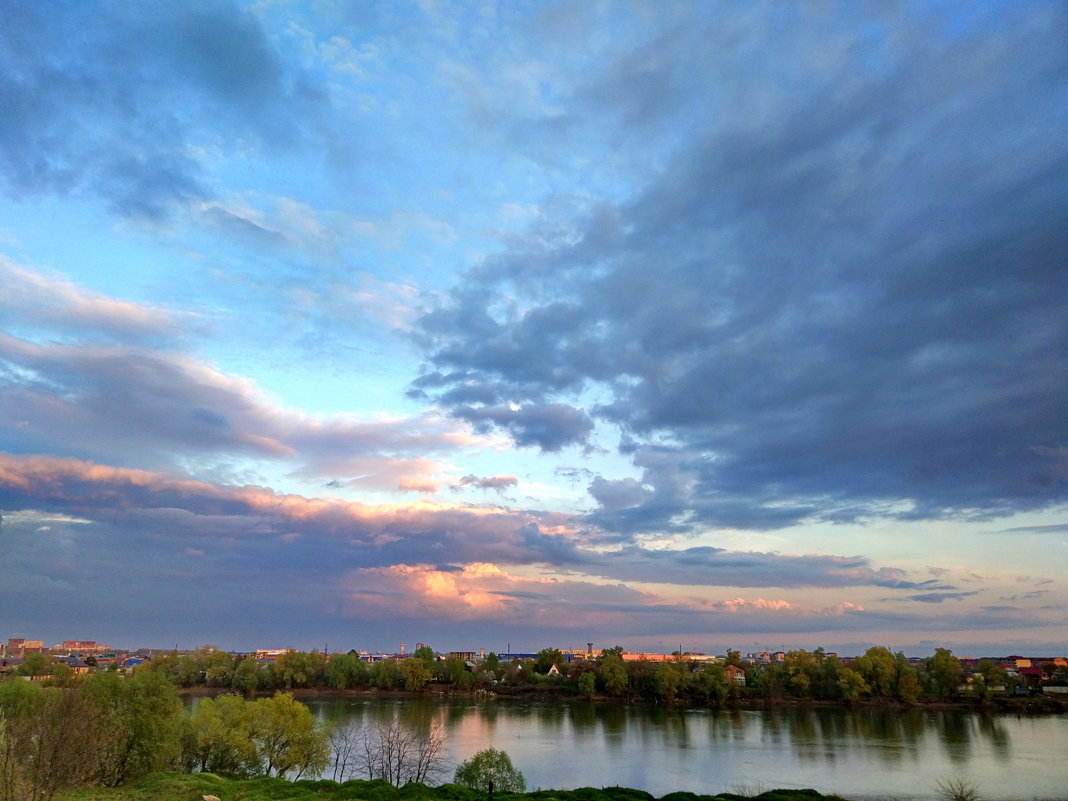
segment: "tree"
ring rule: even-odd
[[[936,697],[941,698],[956,695],[960,684],[961,668],[960,662],[949,649],[938,648],[933,655],[926,660],[926,671],[930,690]]]
[[[249,655],[236,664],[231,681],[232,688],[246,695],[262,687],[262,680],[260,667],[254,656]]]
[[[535,669],[538,674],[547,674],[554,663],[560,671],[566,666],[566,661],[563,655],[558,649],[552,648],[545,648],[539,652],[535,661]]]
[[[100,778],[103,784],[116,785],[145,774],[178,767],[182,754],[182,729],[185,718],[184,708],[174,687],[161,671],[137,670],[131,678],[123,678],[113,672],[91,675],[82,686],[88,698],[100,709],[108,734],[108,746],[101,761]]]
[[[188,732],[186,738],[184,762],[189,769],[210,772],[223,772],[246,776],[256,775],[261,769],[260,757],[253,739],[254,731],[254,705],[240,696],[227,694],[212,698],[201,699],[190,716]]]
[[[403,676],[405,689],[409,692],[419,692],[423,690],[432,679],[432,675],[425,662],[420,658],[411,658],[404,660],[401,664],[401,672]]]
[[[606,691],[609,695],[617,697],[622,696],[628,691],[628,678],[622,658],[617,654],[611,654],[604,658],[600,666],[600,674]]]
[[[201,678],[202,668],[200,663],[196,657],[186,654],[179,658],[175,669],[172,674],[171,679],[174,683],[181,687],[190,687],[200,682]]]
[[[1004,686],[1006,675],[1006,671],[998,666],[993,660],[984,659],[979,662],[973,678],[976,696],[982,700],[989,700],[995,688]]]
[[[596,659],[598,663],[602,662],[611,657],[614,656],[622,661],[624,650],[623,646],[617,645],[614,647],[602,650],[600,654]]]
[[[27,682],[9,682],[8,685],[23,685],[0,694],[0,800],[5,801],[49,801],[59,789],[78,787],[88,782],[95,773],[106,738],[99,711],[79,689],[45,689]]]
[[[431,667],[436,660],[436,656],[433,650],[429,646],[423,645],[416,649],[412,657],[413,658],[419,659],[426,663],[427,667]]]
[[[384,780],[397,787],[413,782],[428,784],[436,780],[445,773],[447,756],[444,730],[437,725],[422,733],[417,733],[394,720],[387,726],[380,726],[368,732],[364,732],[361,739],[362,749],[358,757],[360,771],[368,778]]]
[[[51,658],[47,655],[39,653],[30,653],[25,656],[22,663],[15,671],[17,675],[26,676],[33,676],[52,675],[54,668],[54,664]]]
[[[845,666],[841,666],[838,671],[838,682],[841,698],[847,701],[857,701],[864,695],[869,693],[870,689],[862,674],[852,668]]]
[[[366,666],[355,653],[335,653],[330,656],[325,666],[324,672],[326,683],[336,689],[350,689],[365,685],[367,681],[367,670]]]
[[[789,651],[785,655],[784,663],[787,683],[792,694],[798,697],[808,697],[817,681],[821,666],[817,661],[815,656],[803,649]]]
[[[593,672],[584,672],[579,677],[577,683],[579,694],[588,699],[595,695],[596,685],[596,679]]]
[[[231,687],[235,666],[233,658],[226,652],[216,650],[209,653],[205,660],[206,683],[213,687]]]
[[[653,672],[653,685],[655,693],[658,699],[672,702],[683,685],[686,675],[682,666],[676,663],[668,663],[664,662],[657,665]]]
[[[329,749],[327,731],[317,723],[307,706],[295,700],[291,693],[278,693],[272,697],[253,702],[254,707],[252,729],[252,739],[256,746],[266,774],[281,777],[291,774],[290,778],[297,779],[306,773],[314,773],[324,770],[329,762]]]
[[[854,663],[854,669],[861,674],[874,696],[881,698],[890,698],[894,696],[898,680],[898,669],[894,657],[886,647],[873,647],[868,649],[864,655],[856,659]]]
[[[522,773],[514,767],[508,753],[492,748],[487,748],[477,753],[469,759],[461,763],[456,770],[454,780],[456,784],[478,791],[512,793],[525,793],[525,780]]]
[[[326,659],[318,652],[305,652],[289,651],[279,655],[274,664],[276,675],[276,680],[286,689],[315,686],[323,677],[323,671]]]

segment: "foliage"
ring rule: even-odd
[[[535,661],[535,671],[540,674],[547,674],[553,665],[555,664],[559,670],[563,670],[566,666],[566,661],[562,653],[558,649],[552,648],[547,648],[540,650]]]
[[[170,799],[189,801],[210,794],[228,801],[485,801],[485,793],[454,784],[431,787],[415,783],[398,788],[383,781],[351,780],[340,783],[322,780],[289,781],[277,778],[260,777],[251,779],[225,778],[212,774],[188,774],[167,772],[150,775],[117,789],[95,788],[80,791],[60,790],[56,801],[166,801]],[[517,797],[537,801],[654,801],[654,796],[641,790],[619,787],[530,792]],[[769,790],[757,797],[764,801],[837,801],[834,796],[823,796],[811,790]],[[710,796],[673,792],[661,801],[744,801],[743,797],[732,793]]]
[[[477,753],[459,765],[454,776],[454,783],[471,789],[492,792],[521,793],[525,791],[525,780],[522,773],[514,767],[510,758],[506,752],[492,748],[487,748]]]
[[[254,656],[247,656],[235,665],[231,680],[231,687],[239,692],[247,694],[259,689],[263,685],[259,665]]]
[[[277,693],[276,695],[253,702],[252,736],[266,775],[284,776],[291,773],[295,779],[307,773],[314,773],[324,770],[329,762],[329,750],[326,732],[316,721],[310,710],[287,693]]]
[[[17,691],[21,697],[15,698],[15,693],[6,693],[0,704],[0,798],[4,801],[49,801],[59,788],[79,786],[91,781],[97,766],[98,756],[106,735],[99,712],[86,698],[83,692],[61,689],[44,689],[26,682],[16,682],[29,688],[29,692]],[[71,721],[78,721],[78,726],[70,727]]]
[[[935,696],[939,698],[951,697],[957,694],[960,685],[961,667],[960,661],[947,649],[938,647],[932,657],[926,659],[926,667],[929,691]]]
[[[191,714],[185,741],[183,762],[188,769],[211,772],[222,772],[243,776],[256,775],[261,768],[261,760],[253,739],[255,728],[254,706],[237,695],[221,695],[214,699],[209,698],[201,699]]]
[[[160,672],[139,669],[132,677],[124,678],[112,672],[92,675],[83,686],[85,693],[99,709],[109,735],[99,768],[99,780],[105,784],[114,785],[142,775],[179,766],[181,756],[182,732],[185,714],[179,698],[172,684]]]
[[[26,676],[34,676],[49,675],[53,673],[54,668],[52,659],[47,655],[39,653],[30,653],[25,656],[22,662],[15,671],[17,675]]]
[[[425,689],[431,680],[432,675],[425,661],[420,658],[408,658],[401,663],[401,672],[403,676],[405,690],[409,692],[419,692]]]

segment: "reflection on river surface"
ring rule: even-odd
[[[445,726],[450,754],[455,763],[490,745],[508,752],[526,777],[529,789],[619,785],[645,789],[658,797],[676,790],[715,794],[740,788],[808,787],[853,798],[933,799],[939,780],[967,776],[979,786],[985,799],[1068,798],[1068,718],[985,715],[958,710],[807,708],[785,708],[772,711],[681,709],[639,705],[425,699],[385,699],[363,697],[310,701],[309,706],[324,720],[372,725],[397,719],[422,731],[437,722]]]

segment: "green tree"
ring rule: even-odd
[[[30,653],[25,656],[22,662],[16,669],[16,674],[23,676],[34,676],[51,675],[54,671],[54,664],[52,658],[46,654],[36,653]]]
[[[596,691],[596,678],[594,672],[584,672],[579,677],[577,683],[577,687],[579,694],[588,699],[593,698]]]
[[[190,716],[183,761],[190,769],[208,772],[221,772],[247,776],[256,775],[261,768],[260,757],[253,739],[255,731],[255,709],[254,704],[237,695],[226,694],[213,698],[201,699]]]
[[[249,655],[236,664],[230,684],[233,689],[246,695],[262,687],[262,676],[259,664],[253,655]]]
[[[81,689],[42,688],[38,685],[17,680],[0,689],[0,800],[5,801],[48,801],[59,789],[79,787],[90,781],[97,769],[108,733],[103,725],[99,709],[89,701]]]
[[[814,655],[802,649],[788,651],[785,655],[784,664],[787,685],[791,694],[798,697],[808,697],[812,694],[814,685],[818,685],[818,675],[820,668]]]
[[[387,690],[394,689],[402,685],[403,679],[400,674],[398,662],[393,659],[387,659],[370,664],[370,683],[378,689]]]
[[[419,659],[426,663],[427,667],[430,668],[437,660],[435,653],[429,646],[423,645],[416,649],[411,658]]]
[[[862,674],[848,666],[842,665],[838,671],[838,681],[841,699],[852,702],[858,700],[869,693],[870,689]]]
[[[101,763],[101,780],[103,784],[115,785],[146,774],[176,767],[180,764],[182,752],[182,735],[185,718],[184,708],[173,685],[161,672],[140,669],[132,677],[124,678],[114,673],[103,673],[90,676],[83,686],[87,696],[100,709],[109,734],[108,748]]]
[[[226,652],[215,650],[206,656],[204,664],[207,685],[214,687],[231,687],[235,668],[234,659]]]
[[[654,691],[658,699],[665,701],[671,701],[675,699],[679,692],[684,686],[684,681],[686,677],[683,666],[679,664],[663,662],[658,664],[654,670],[652,680]]]
[[[917,672],[912,666],[907,666],[899,670],[897,689],[897,698],[904,703],[915,703],[919,697],[922,689]]]
[[[405,689],[409,692],[419,692],[425,689],[433,677],[425,661],[420,658],[411,658],[403,660],[400,667],[404,682]]]
[[[868,649],[864,655],[856,659],[854,663],[854,669],[861,674],[875,697],[887,699],[895,696],[898,679],[897,665],[894,657],[886,647],[873,647]]]
[[[286,689],[309,687],[315,686],[322,681],[325,659],[321,653],[315,651],[311,652],[289,651],[278,656],[274,663],[276,678],[280,685]]]
[[[699,697],[710,703],[719,704],[726,700],[729,690],[727,686],[726,674],[723,666],[719,664],[705,664],[700,669],[694,686]]]
[[[253,701],[252,739],[258,751],[259,758],[266,774],[281,777],[288,775],[292,779],[297,779],[306,773],[316,773],[325,769],[329,763],[330,754],[328,735],[324,727],[318,724],[309,709],[288,693],[278,693],[272,697]]]
[[[983,659],[979,663],[973,677],[975,693],[980,700],[988,700],[992,695],[995,688],[1004,686],[1007,672],[990,659]]]
[[[524,793],[526,788],[525,781],[522,773],[514,767],[508,753],[492,748],[487,748],[477,753],[457,767],[454,778],[454,783],[477,791],[509,793]]]
[[[938,648],[933,655],[926,660],[926,670],[928,686],[931,693],[939,698],[954,697],[957,693],[960,685],[961,675],[961,666],[959,661],[949,649]]]
[[[202,666],[196,657],[188,654],[179,657],[177,664],[170,677],[172,682],[180,687],[191,687],[201,682]]]
[[[566,660],[562,653],[557,649],[553,648],[546,648],[539,651],[535,661],[535,668],[536,672],[543,675],[548,673],[551,667],[555,664],[559,670],[563,671],[566,666]]]
[[[622,661],[623,655],[625,653],[623,646],[617,645],[611,648],[603,649],[595,661],[602,662],[609,658],[614,656]]]
[[[628,678],[624,662],[618,654],[612,653],[603,659],[600,666],[600,674],[606,694],[616,697],[620,697],[626,694],[628,689]]]
[[[330,656],[324,668],[325,681],[328,685],[336,689],[350,689],[365,686],[368,681],[367,667],[359,658],[358,654],[350,653],[343,654],[335,653]]]

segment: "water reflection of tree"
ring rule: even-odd
[[[952,763],[964,765],[971,759],[974,714],[955,710],[945,710],[935,713],[935,721],[936,729],[947,756]]]
[[[610,743],[621,744],[629,723],[629,708],[620,704],[610,704],[597,707],[597,716],[606,734],[613,735],[607,738]]]
[[[1003,722],[994,716],[987,714],[981,714],[977,720],[977,727],[980,734],[990,742],[994,756],[1000,762],[1009,762],[1011,758],[1011,739]]]
[[[741,743],[746,739],[747,722],[759,713],[747,712],[735,709],[713,711],[708,718],[708,734],[710,742],[730,742]]]

